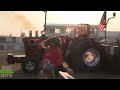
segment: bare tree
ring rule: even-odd
[[[25,33],[23,31],[21,34],[21,37],[25,37]]]
[[[12,34],[10,32],[9,37],[12,37]]]

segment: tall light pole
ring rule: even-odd
[[[47,15],[47,11],[43,11],[45,12],[45,20],[44,29],[45,34],[46,32],[46,25]]]
[[[108,18],[106,25],[105,32],[105,45],[106,43],[106,37],[107,29],[107,25],[110,19],[111,19],[115,18],[116,14],[114,11],[113,16],[113,17]]]

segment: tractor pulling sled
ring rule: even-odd
[[[68,65],[74,72],[75,73],[84,71],[85,72],[94,72],[102,70],[113,71],[119,71],[120,67],[120,48],[119,46],[104,44],[99,43],[96,39],[93,39],[89,38],[91,25],[87,24],[79,24],[77,28],[78,28],[78,33],[77,37],[71,38],[67,36],[58,36],[61,40],[61,48],[62,54],[58,53],[60,50],[53,48],[50,50],[46,47],[45,47],[41,45],[45,42],[44,41],[48,40],[49,37],[45,37],[44,33],[41,37],[27,37],[23,38],[23,40],[25,51],[25,55],[16,55],[8,54],[7,60],[8,64],[22,63],[21,64],[22,70],[26,73],[35,73],[40,71],[41,63],[43,59],[46,59],[47,62],[47,59],[50,64],[49,59],[55,58],[59,58],[63,57],[63,62],[66,62]],[[73,75],[72,79],[74,77]]]

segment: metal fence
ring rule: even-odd
[[[0,50],[24,50],[24,44],[0,44]]]

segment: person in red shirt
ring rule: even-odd
[[[46,40],[46,44],[48,45],[45,45],[50,47],[48,48],[47,49],[43,55],[41,64],[44,71],[44,69],[45,69],[49,71],[54,71],[55,78],[58,78],[59,76],[59,71],[63,71],[66,72],[67,71],[66,68],[63,67],[63,61],[64,63],[63,57],[61,45],[61,39],[58,37],[54,37],[52,38],[48,38],[50,39]]]

